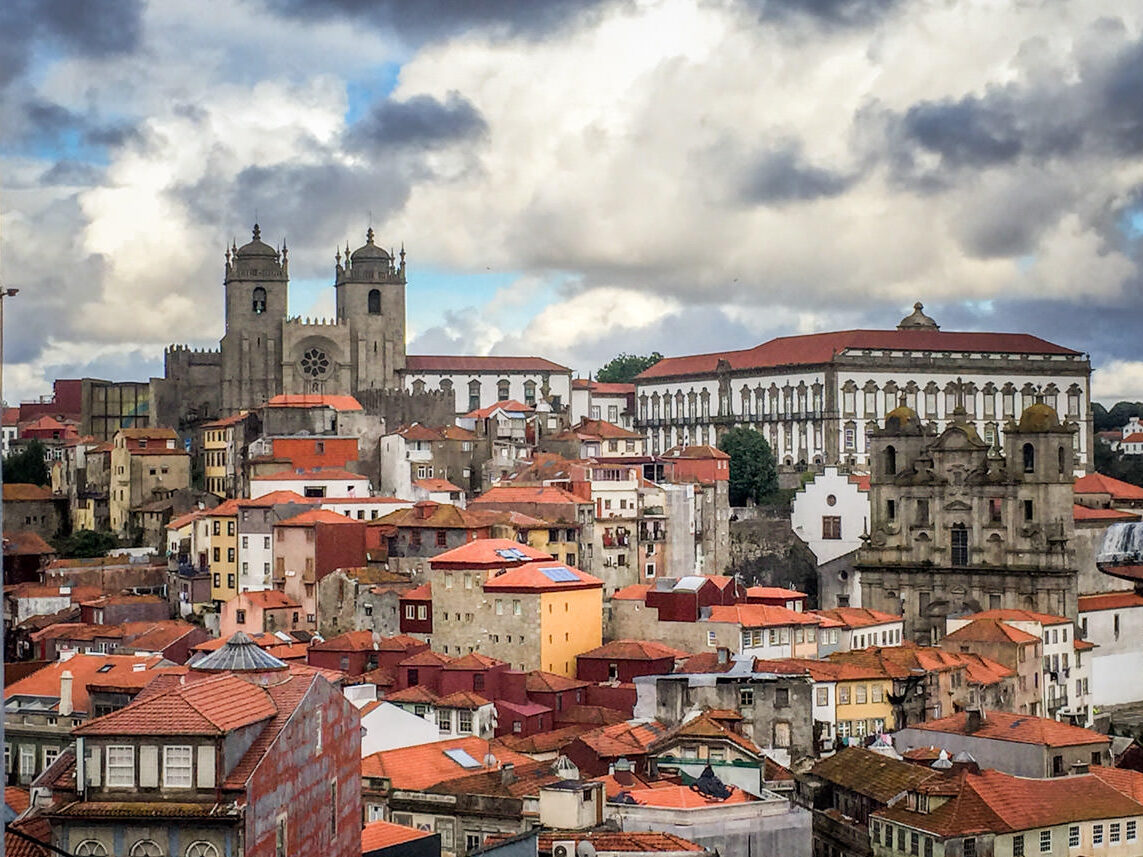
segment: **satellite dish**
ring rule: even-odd
[[[585,840],[579,842],[576,846],[575,851],[576,857],[596,857],[597,852],[591,842]]]
[[[483,762],[484,767],[495,767],[498,763],[497,758],[493,754],[489,753],[484,757]]]

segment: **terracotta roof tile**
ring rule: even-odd
[[[637,789],[622,793],[632,802],[645,806],[676,809],[697,809],[722,804],[735,804],[752,802],[758,799],[735,786],[727,785],[731,792],[727,798],[720,800],[707,796],[693,787],[680,785],[666,788]]]
[[[525,679],[525,690],[529,693],[541,693],[560,692],[587,687],[591,683],[541,670],[534,670],[527,673]]]
[[[87,714],[91,712],[88,688],[90,684],[121,686],[127,688],[142,689],[156,676],[156,668],[167,662],[159,655],[111,655],[77,654],[65,660],[52,663],[21,679],[5,686],[4,691],[6,701],[18,696],[43,697],[58,701],[60,690],[60,677],[65,670],[73,675],[72,688],[73,710]],[[51,709],[57,710],[58,702]]]
[[[1039,641],[1039,637],[1021,630],[998,619],[990,618],[988,619],[976,619],[956,630],[948,633],[943,639],[947,640],[973,642],[994,642],[1033,643]]]
[[[1136,594],[1134,590],[1125,590],[1127,591],[1112,592],[1080,596],[1078,600],[1078,609],[1080,613],[1091,612],[1113,609],[1126,609],[1138,607],[1143,607],[1143,596]]]
[[[628,640],[612,641],[594,649],[578,654],[577,658],[593,658],[631,660],[654,660],[666,658],[681,658],[686,657],[690,654],[657,641],[639,640]]]
[[[482,510],[465,509],[451,504],[429,501],[421,501],[408,508],[395,510],[369,522],[369,526],[393,526],[401,528],[463,529],[470,530],[482,529],[490,526],[494,521]]]
[[[502,568],[522,565],[530,561],[553,560],[552,556],[548,553],[511,539],[476,539],[461,546],[442,553],[432,558],[431,563],[432,567],[473,568],[489,567]]]
[[[631,584],[615,591],[610,598],[613,600],[628,600],[645,602],[647,594],[653,587],[648,584]]]
[[[441,698],[432,689],[422,685],[416,685],[401,690],[386,694],[384,701],[395,703],[416,704],[434,704]]]
[[[400,661],[398,665],[403,667],[408,666],[444,666],[452,662],[453,658],[445,654],[429,650],[425,650]]]
[[[364,855],[399,844],[433,836],[432,832],[420,830],[380,820],[366,823],[362,830],[361,839],[361,848]]]
[[[658,721],[626,722],[602,727],[583,734],[578,740],[588,746],[601,758],[624,756],[641,756],[646,754],[651,746],[669,732],[668,728]]]
[[[251,477],[251,482],[278,481],[321,481],[325,480],[342,481],[350,480],[368,483],[368,477],[342,469],[332,468],[321,468],[313,470],[286,470],[269,474],[263,474]]]
[[[532,762],[528,757],[503,747],[494,753],[496,762],[488,768],[482,763],[489,752],[489,741],[473,736],[459,738],[382,751],[362,758],[362,777],[389,778],[391,789],[423,790],[447,780],[467,775],[480,770],[498,770],[503,763],[521,765]],[[481,766],[476,769],[466,769],[446,754],[446,750],[463,750]]]
[[[1136,512],[1111,508],[1091,508],[1077,504],[1073,504],[1073,521],[1122,521],[1127,522],[1140,520],[1141,512]]]
[[[817,615],[832,619],[851,629],[862,628],[902,621],[904,617],[866,608],[854,607],[839,607],[839,608],[811,611]]]
[[[444,670],[484,670],[495,667],[501,666],[505,666],[507,662],[476,652],[471,652],[445,665]]]
[[[1143,487],[1122,481],[1100,473],[1093,472],[1077,478],[1073,489],[1075,494],[1109,494],[1113,500],[1132,501],[1143,500]]]
[[[52,491],[45,487],[24,483],[4,483],[2,487],[3,498],[4,502],[39,501],[47,501],[53,499]]]
[[[860,747],[848,747],[814,764],[810,772],[814,776],[883,804],[905,791],[913,788],[938,775],[931,769],[891,758]]]
[[[710,609],[709,622],[726,622],[752,628],[759,627],[776,627],[792,625],[817,625],[821,622],[817,615],[790,610],[782,606],[758,604],[740,604],[736,605],[713,605]]]
[[[1024,621],[1035,622],[1046,625],[1070,624],[1071,620],[1065,617],[1017,608],[1008,608],[1006,609],[995,609],[983,611],[973,614],[967,614],[960,618],[972,619],[993,618],[1008,622],[1017,621]]]
[[[495,485],[470,502],[470,506],[478,506],[493,503],[503,504],[522,503],[563,505],[570,504],[576,505],[591,504],[590,500],[579,497],[557,486],[549,485]]]
[[[575,567],[553,560],[528,563],[506,571],[483,582],[483,589],[487,591],[560,591],[574,589],[602,589],[603,581]]]
[[[1046,718],[988,710],[983,719],[980,728],[971,733],[974,737],[1059,747],[1093,744],[1107,744],[1109,740],[1107,736],[1091,730]],[[961,712],[944,718],[912,724],[910,728],[934,733],[968,734],[967,727],[968,712]]]
[[[440,478],[425,478],[413,480],[413,485],[426,491],[432,493],[464,493],[463,489],[446,479]]]
[[[486,419],[499,411],[511,414],[519,413],[526,414],[534,412],[534,408],[518,401],[509,399],[496,402],[487,406],[470,411],[463,416],[467,419]]]
[[[830,363],[838,353],[848,350],[950,351],[961,352],[1079,355],[1074,351],[1027,334],[914,330],[850,330],[776,338],[750,349],[663,359],[640,374],[635,381],[652,381],[656,379],[694,375],[713,375],[721,359],[725,360],[732,370],[771,368],[783,366],[818,365]]]

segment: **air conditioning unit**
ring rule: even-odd
[[[552,852],[552,857],[575,857],[575,841],[557,841],[553,843]]]

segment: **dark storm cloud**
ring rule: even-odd
[[[42,186],[93,186],[99,183],[103,177],[103,170],[89,163],[68,159],[64,159],[57,162],[39,176],[38,183]]]
[[[610,7],[630,5],[630,0],[268,0],[270,7],[288,15],[309,19],[336,20],[347,16],[414,43],[437,41],[476,30],[533,38],[542,37],[567,26],[591,20],[602,11]]]
[[[10,145],[17,142],[43,149],[48,147],[60,152],[77,147],[117,148],[131,142],[142,141],[142,135],[136,123],[122,121],[107,122],[94,115],[75,112],[57,103],[38,98],[32,98],[19,103],[0,106],[0,115],[7,129],[6,142]]]
[[[825,26],[860,27],[874,24],[900,4],[900,0],[745,0],[746,5],[757,11],[759,19],[765,22],[786,23],[802,19]]]
[[[742,198],[749,203],[778,203],[811,200],[826,197],[833,197],[845,192],[857,177],[845,175],[807,163],[804,159],[799,145],[790,144],[761,156],[745,175],[742,190]]]
[[[132,52],[139,46],[142,30],[143,0],[4,0],[0,5],[0,87],[8,84],[23,72],[38,46],[43,45],[69,53],[98,58]]]
[[[427,148],[482,136],[487,133],[488,126],[480,112],[467,100],[454,91],[442,102],[430,96],[420,95],[404,100],[385,99],[374,105],[366,116],[347,131],[345,141],[350,148],[365,151],[391,147],[406,147]]]

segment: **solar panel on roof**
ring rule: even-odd
[[[446,756],[463,768],[468,769],[473,769],[480,768],[481,764],[465,750],[460,748],[455,748],[442,751]]]
[[[579,578],[569,569],[565,567],[542,568],[541,571],[547,578],[553,582],[578,582]]]
[[[513,559],[517,549],[496,549],[494,552],[502,558],[507,559]]]

